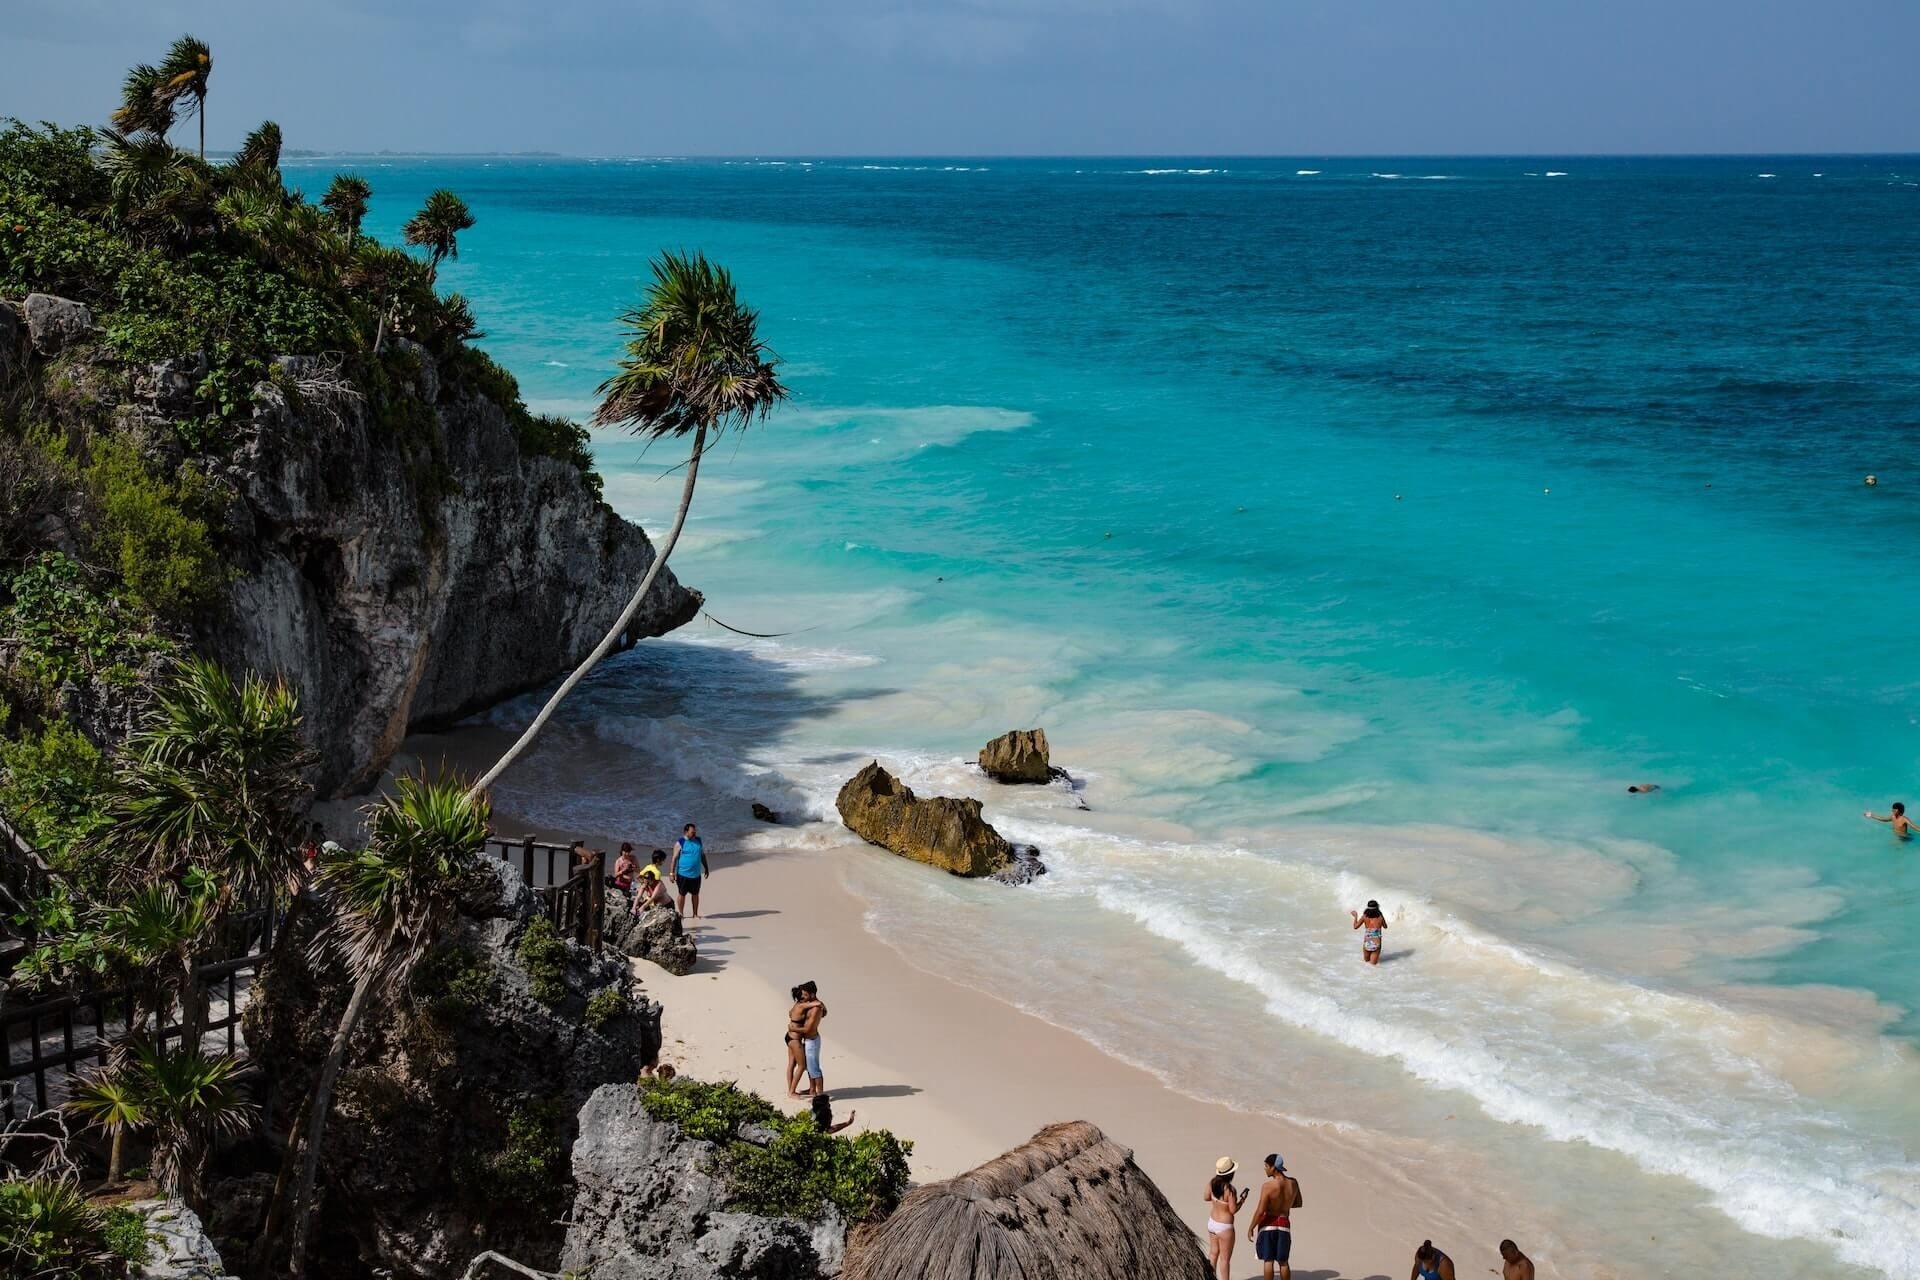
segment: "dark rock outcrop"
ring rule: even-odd
[[[91,311],[82,303],[48,294],[32,293],[25,298],[22,307],[32,346],[39,355],[48,356],[57,354],[92,331],[93,321]]]
[[[427,1280],[452,1280],[475,1253],[490,1248],[548,1270],[558,1253],[565,1199],[563,1156],[545,1162],[547,1182],[532,1181],[512,1143],[544,1140],[563,1153],[576,1137],[575,1116],[597,1088],[615,1081],[631,1083],[659,1054],[661,1007],[629,991],[635,1010],[595,1030],[583,1018],[588,999],[598,991],[627,982],[624,962],[569,946],[563,994],[552,1006],[538,998],[516,949],[535,912],[535,899],[506,864],[481,858],[466,876],[460,913],[405,992],[389,992],[380,1011],[361,1020],[340,1079],[322,1150],[323,1192],[319,1237],[322,1276],[382,1271]],[[297,898],[282,939],[260,974],[243,1024],[250,1053],[274,1078],[282,1107],[292,1109],[309,1088],[350,990],[342,965],[313,959],[310,948],[327,910],[315,894]]]
[[[637,916],[631,913],[629,897],[618,889],[609,889],[603,920],[603,945],[629,956],[649,960],[677,977],[691,972],[697,959],[697,947],[694,937],[687,933],[677,911],[672,906],[657,906]]]
[[[675,1125],[649,1117],[631,1084],[598,1089],[581,1112],[571,1162],[577,1188],[559,1264],[563,1269],[603,1280],[813,1280],[837,1275],[845,1246],[845,1227],[836,1217],[812,1227],[799,1222],[726,1211],[726,1188],[716,1172],[717,1147],[688,1137]]]
[[[322,757],[316,785],[326,794],[370,784],[408,730],[446,723],[542,683],[572,667],[600,640],[655,556],[648,537],[596,498],[571,462],[522,453],[507,413],[408,344],[418,375],[400,397],[414,396],[409,429],[375,421],[361,392],[314,357],[287,357],[273,380],[257,385],[251,426],[226,476],[241,495],[228,534],[240,549],[240,574],[228,593],[230,609],[202,637],[207,648],[229,664],[285,673],[299,689],[308,734]],[[696,616],[702,598],[668,573],[663,572],[627,632],[627,642],[668,632]]]
[[[902,855],[966,877],[989,876],[1006,868],[1015,855],[1012,847],[981,815],[981,804],[976,798],[920,797],[875,761],[866,766],[841,788],[835,804],[846,826],[867,841]]]
[[[1045,784],[1054,775],[1050,766],[1049,745],[1044,729],[1036,728],[1029,730],[1014,730],[1004,734],[985,745],[978,754],[978,762],[982,770],[996,781],[1013,784]]]
[[[767,806],[759,802],[754,802],[751,806],[751,813],[756,820],[771,824],[778,824],[780,820],[780,814],[772,810]]]
[[[1048,872],[1037,847],[1030,845],[1013,845],[1010,863],[989,877],[997,883],[1013,885],[1026,885]]]
[[[22,359],[25,336],[24,325],[14,304],[0,300],[0,387],[4,387],[10,378],[16,364]]]

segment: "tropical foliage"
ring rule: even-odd
[[[127,1275],[129,1264],[145,1259],[146,1233],[140,1216],[128,1209],[95,1207],[72,1179],[37,1177],[0,1179],[0,1274],[16,1280],[100,1280]]]
[[[871,1130],[851,1139],[821,1132],[810,1115],[787,1117],[762,1099],[730,1082],[712,1083],[677,1077],[667,1081],[649,1077],[639,1081],[641,1104],[653,1118],[675,1122],[688,1136],[719,1145],[733,1207],[757,1214],[814,1219],[830,1204],[851,1222],[871,1221],[893,1211],[908,1187],[911,1145],[885,1130]],[[740,1133],[748,1125],[773,1131],[775,1140],[764,1145],[741,1140]]]
[[[407,244],[427,249],[429,256],[429,278],[436,276],[440,263],[447,258],[458,259],[458,235],[475,226],[475,220],[466,204],[453,192],[444,188],[435,190],[429,195],[420,211],[405,224],[402,235]]]
[[[68,1107],[114,1137],[111,1178],[118,1178],[122,1137],[129,1131],[144,1131],[151,1140],[154,1177],[168,1194],[198,1207],[203,1201],[201,1184],[212,1145],[221,1135],[243,1133],[255,1119],[256,1110],[233,1082],[239,1063],[235,1058],[209,1056],[190,1048],[163,1053],[146,1041],[124,1050],[118,1063],[82,1087]]]

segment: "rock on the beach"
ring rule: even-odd
[[[725,1211],[728,1191],[717,1170],[717,1147],[685,1136],[677,1125],[648,1116],[632,1084],[597,1089],[581,1112],[571,1162],[576,1191],[559,1265],[565,1270],[607,1280],[820,1280],[836,1274],[844,1249],[845,1227],[834,1218],[816,1225]]]
[[[1012,858],[1008,865],[990,876],[995,882],[1012,885],[1026,885],[1048,872],[1040,857],[1039,848],[1031,845],[1014,845]]]
[[[215,1246],[192,1209],[177,1201],[154,1199],[132,1202],[125,1207],[145,1217],[148,1234],[148,1255],[133,1274],[142,1280],[232,1280]]]
[[[675,976],[683,976],[691,971],[697,959],[697,946],[694,938],[685,932],[681,918],[673,906],[655,906],[638,918],[627,913],[616,946],[626,955],[651,961]]]
[[[780,821],[780,815],[762,803],[754,802],[751,806],[752,815],[756,820],[777,825]]]
[[[82,303],[52,295],[33,293],[25,298],[23,308],[31,341],[36,352],[44,356],[57,354],[71,343],[83,337],[93,329],[93,320],[90,310]]]
[[[1044,784],[1052,778],[1048,742],[1044,729],[1036,728],[1029,730],[1013,730],[994,739],[981,749],[978,756],[979,765],[990,777],[1002,783],[1023,784]]]
[[[1014,857],[1013,847],[981,816],[981,803],[975,798],[921,797],[874,761],[843,785],[835,802],[845,825],[865,840],[896,853],[966,877],[989,876],[1007,867]]]

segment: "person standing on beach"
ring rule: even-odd
[[[1870,820],[1891,824],[1892,830],[1896,839],[1902,841],[1911,840],[1913,835],[1913,824],[1907,816],[1904,802],[1894,802],[1888,815],[1878,815],[1869,810],[1863,816]]]
[[[1210,1208],[1207,1226],[1209,1263],[1217,1280],[1231,1280],[1231,1257],[1235,1242],[1235,1217],[1248,1198],[1249,1189],[1235,1189],[1233,1179],[1237,1171],[1237,1164],[1231,1157],[1223,1156],[1216,1163],[1216,1173],[1209,1181],[1206,1198]]]
[[[1503,1261],[1502,1272],[1502,1280],[1536,1280],[1535,1266],[1524,1253],[1520,1252],[1512,1240],[1506,1239],[1500,1242],[1498,1248]]]
[[[791,1098],[805,1097],[799,1087],[806,1074],[806,1063],[804,1047],[804,1029],[808,1020],[806,993],[798,985],[790,989],[792,1001],[787,1017],[788,1021],[784,1039],[786,1054],[786,1089]]]
[[[1410,1280],[1457,1280],[1455,1266],[1451,1259],[1427,1240],[1415,1252]]]
[[[1262,1272],[1264,1280],[1275,1280],[1276,1272],[1280,1280],[1290,1280],[1291,1212],[1304,1204],[1299,1183],[1286,1172],[1283,1158],[1278,1154],[1269,1154],[1264,1162],[1267,1179],[1263,1184],[1249,1227],[1249,1238],[1255,1245],[1256,1257],[1263,1263]]]
[[[817,984],[808,980],[795,988],[804,998],[800,1007],[803,1012],[800,1029],[804,1065],[809,1084],[809,1092],[816,1096],[826,1092],[821,1061],[821,1048],[820,1025],[827,1013],[827,1008],[819,998]]]
[[[674,849],[676,885],[679,893],[678,911],[685,918],[690,901],[693,919],[700,920],[700,906],[699,897],[703,878],[711,874],[705,855],[703,843],[698,835],[696,825],[690,822],[684,826],[682,835],[675,843]]]
[[[1369,899],[1363,912],[1350,911],[1354,930],[1364,929],[1363,940],[1363,961],[1368,964],[1379,965],[1382,951],[1382,935],[1387,923],[1377,901]]]

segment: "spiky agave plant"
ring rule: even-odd
[[[625,427],[653,440],[692,437],[677,516],[630,601],[600,643],[557,689],[519,738],[473,786],[476,797],[524,752],[563,700],[623,636],[676,545],[693,498],[700,462],[710,436],[745,428],[762,419],[789,394],[777,377],[778,360],[758,335],[758,313],[739,301],[730,273],[698,254],[667,252],[652,262],[652,279],[640,305],[620,317],[630,332],[620,370],[598,388],[602,399],[594,418],[596,425]]]
[[[311,1203],[332,1092],[353,1034],[376,988],[400,987],[456,913],[460,878],[486,840],[489,806],[471,796],[456,778],[427,779],[409,776],[398,779],[393,792],[367,808],[368,846],[330,858],[319,869],[317,888],[334,911],[334,923],[319,939],[319,946],[339,949],[356,981],[313,1088],[303,1158],[292,1210],[290,1267],[296,1277],[304,1276],[311,1228]]]

